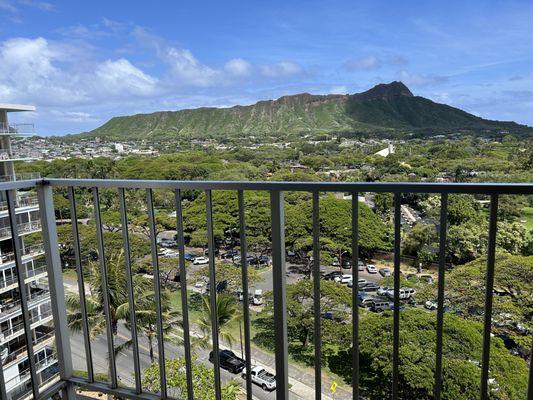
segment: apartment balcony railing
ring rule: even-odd
[[[480,366],[480,399],[489,399],[489,368],[498,202],[500,195],[533,195],[533,184],[449,184],[427,183],[357,183],[277,182],[218,182],[50,179],[37,182],[15,182],[0,184],[8,197],[10,222],[16,220],[14,206],[9,203],[9,196],[13,196],[12,190],[36,186],[38,194],[55,332],[57,357],[61,381],[41,392],[36,378],[37,364],[34,355],[26,295],[21,293],[24,322],[33,397],[40,400],[61,390],[64,400],[75,399],[75,388],[79,387],[120,397],[141,400],[169,399],[163,332],[160,279],[153,279],[155,298],[157,347],[161,393],[150,393],[142,389],[139,348],[129,238],[126,191],[130,189],[145,190],[150,234],[153,275],[160,277],[156,238],[156,227],[153,204],[153,190],[174,190],[176,223],[179,257],[180,291],[182,308],[185,367],[188,400],[195,399],[193,383],[190,327],[187,290],[191,285],[187,283],[182,204],[182,191],[187,190],[205,191],[210,304],[212,327],[212,351],[217,354],[220,347],[216,311],[215,249],[212,193],[218,191],[233,191],[237,194],[241,252],[242,291],[248,293],[247,235],[246,230],[244,193],[248,191],[265,191],[270,197],[273,302],[275,342],[276,398],[282,400],[289,399],[284,209],[284,193],[295,191],[312,193],[313,249],[312,273],[314,296],[314,339],[321,336],[320,274],[320,226],[319,211],[320,193],[331,192],[351,193],[352,266],[358,265],[359,243],[359,231],[358,194],[364,192],[386,192],[394,195],[394,282],[391,369],[390,381],[382,383],[391,387],[392,399],[399,399],[400,357],[400,284],[401,200],[403,194],[418,193],[441,194],[438,260],[438,289],[434,384],[434,398],[440,400],[443,387],[443,343],[445,248],[447,237],[447,224],[448,196],[455,193],[488,195],[490,199],[486,280],[485,284],[483,338]],[[134,385],[128,386],[123,382],[119,385],[114,347],[114,333],[112,327],[102,220],[100,210],[99,192],[103,188],[115,190],[118,198],[122,227],[126,280],[128,290],[134,377]],[[96,237],[99,259],[104,315],[106,323],[108,382],[97,381],[92,356],[90,329],[85,301],[85,289],[76,211],[75,188],[92,191]],[[69,196],[73,244],[81,303],[80,309],[87,375],[87,379],[74,376],[57,234],[52,189],[58,187],[66,190]],[[352,290],[352,388],[354,400],[360,398],[358,285],[353,285]],[[250,371],[251,359],[249,300],[245,295],[243,301],[244,348],[246,371]],[[315,339],[315,390],[317,400],[322,396],[322,352],[320,339]],[[214,388],[217,400],[221,398],[221,379],[219,358],[214,356]],[[14,239],[17,268],[22,268],[20,242]],[[248,372],[245,381],[247,399],[252,399],[252,382]],[[15,224],[10,227],[10,237],[18,237],[21,226]],[[530,372],[528,400],[533,400],[533,378]],[[0,381],[0,394],[5,398],[5,382]],[[358,268],[353,268],[354,281],[358,280]]]
[[[36,256],[44,253],[44,246],[41,242],[33,245],[27,246],[21,251],[21,256],[24,257],[31,256],[35,257]],[[9,252],[7,253],[2,253],[0,256],[0,264],[10,263],[15,261],[15,252]]]
[[[16,208],[29,207],[37,205],[38,205],[38,200],[36,195],[24,195],[26,196],[22,196],[18,197],[16,206],[18,207]],[[0,201],[0,213],[1,211],[5,211],[9,208],[8,207],[7,201]]]
[[[17,231],[18,234],[22,234],[36,232],[41,230],[41,221],[30,221],[22,224],[18,224]],[[11,227],[0,227],[0,239],[8,238],[11,237]]]
[[[34,124],[27,123],[15,124],[8,124],[4,122],[0,122],[0,135],[35,135],[35,129]]]
[[[0,182],[18,181],[25,180],[36,180],[41,178],[40,173],[36,173],[31,172],[33,173],[18,173],[14,175],[4,175],[0,176]]]
[[[11,337],[24,330],[24,323],[20,322],[7,329],[0,331],[0,343],[6,338]],[[53,310],[49,309],[36,315],[32,315],[29,319],[30,325],[32,325],[49,317],[52,315],[52,311]]]
[[[22,156],[18,154],[13,154],[12,152],[5,150],[0,150],[0,162],[3,161],[7,161],[26,160],[30,160],[35,158],[36,157],[32,157]]]

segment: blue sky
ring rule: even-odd
[[[16,121],[34,121],[41,135],[75,133],[95,128],[113,116],[204,106],[229,106],[303,92],[318,93],[352,93],[365,90],[378,83],[402,80],[416,94],[458,107],[486,118],[515,121],[533,125],[533,2],[483,1],[211,1],[180,2],[172,1],[74,1],[0,0],[0,102],[28,103],[37,105],[37,113],[15,116]]]

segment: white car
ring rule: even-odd
[[[399,299],[402,300],[407,300],[411,298],[415,293],[415,290],[411,288],[400,288],[399,295]],[[394,290],[393,288],[388,290],[386,294],[389,298],[393,299],[394,297]]]
[[[343,284],[347,284],[353,282],[353,276],[350,274],[343,274],[343,275],[335,277],[335,281]]]
[[[378,271],[377,270],[376,266],[371,264],[368,264],[366,267],[368,273],[371,274],[377,274]]]
[[[438,307],[437,303],[429,300],[425,302],[424,307],[429,310],[436,310]]]
[[[275,376],[267,371],[263,367],[256,366],[251,369],[250,377],[251,375],[251,381],[256,384],[260,386],[263,390],[268,391],[272,391],[276,389],[276,381]],[[244,379],[247,375],[243,372],[242,376]]]
[[[206,257],[199,256],[201,257],[196,257],[193,262],[194,265],[204,265],[209,263],[209,259]]]
[[[378,296],[387,296],[387,292],[392,289],[385,287],[380,286],[382,287],[378,288],[377,293]]]
[[[204,286],[204,282],[200,281],[197,281],[194,285],[195,288],[202,288]]]

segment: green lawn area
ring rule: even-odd
[[[525,224],[526,230],[531,231],[533,230],[533,207],[524,207],[522,210],[522,215],[520,216],[520,220],[525,220],[526,222]]]

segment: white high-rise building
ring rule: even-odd
[[[16,196],[15,212],[21,245],[22,267],[28,302],[29,318],[37,371],[36,377],[39,384],[44,386],[57,375],[57,363],[54,353],[54,331],[52,326],[52,314],[41,233],[41,227],[37,197],[34,191],[19,190]],[[31,380],[20,299],[20,290],[17,277],[14,249],[9,220],[9,210],[5,191],[0,193],[0,372],[3,371],[8,400],[23,399],[31,396]],[[11,140],[13,136],[35,133],[32,124],[9,124],[8,114],[12,112],[35,111],[33,106],[6,104],[0,103],[0,181],[32,179],[38,176],[25,174],[16,175],[14,162],[27,160],[12,153]]]

